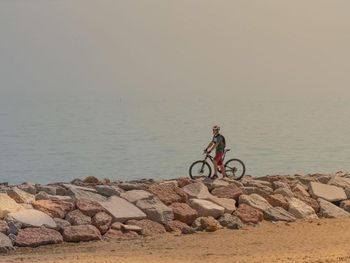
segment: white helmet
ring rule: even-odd
[[[217,125],[215,125],[211,128],[214,130],[215,130],[219,131],[220,129],[221,128]]]

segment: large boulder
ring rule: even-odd
[[[106,201],[106,197],[102,196],[103,195],[98,194],[96,190],[92,188],[79,186],[71,184],[63,184],[63,185],[67,190],[67,195],[70,196],[71,196],[76,199],[86,199],[95,201],[100,202]]]
[[[224,208],[225,209],[225,213],[229,213],[230,214],[234,211],[236,210],[236,201],[233,199],[223,198],[219,198],[215,196],[213,196],[207,201],[210,201]]]
[[[320,216],[327,218],[342,218],[349,217],[350,215],[350,213],[349,213],[343,209],[321,198],[317,199],[320,205],[320,213],[319,211]]]
[[[200,182],[196,182],[198,183],[193,183],[185,186],[185,187],[182,188],[187,195],[191,198],[200,199],[207,199],[211,197],[212,196],[209,192],[207,187],[202,183]]]
[[[172,209],[167,206],[160,201],[160,200],[156,198],[151,198],[153,199],[145,199],[137,201],[136,206],[146,214],[148,219],[160,223],[165,223],[174,219],[174,215]]]
[[[287,198],[291,198],[294,197],[294,193],[292,191],[288,186],[288,188],[280,187],[282,188],[277,188],[279,189],[274,190],[274,194],[280,194],[285,197]]]
[[[266,191],[263,189],[256,187],[245,187],[241,188],[241,189],[244,195],[248,195],[255,194],[259,195],[265,198],[271,194],[271,192]]]
[[[310,185],[310,190],[309,190],[311,194],[315,199],[320,198],[321,198],[330,202],[336,202],[341,201],[347,199],[347,197],[343,188],[332,185],[329,185],[316,182],[311,182]]]
[[[65,218],[66,214],[74,209],[74,204],[70,202],[61,201],[47,200],[37,200],[39,201],[34,201],[32,204],[33,208],[34,208],[47,214],[52,217],[61,218]]]
[[[115,221],[123,223],[129,220],[136,219],[138,220],[146,218],[146,214],[139,209],[139,208],[125,200],[116,196],[111,196],[113,197],[108,198],[108,200],[104,202],[100,202],[100,205],[113,217],[113,221]]]
[[[77,226],[74,226],[66,227],[62,233],[64,241],[69,242],[77,242],[84,241],[84,242],[88,241],[99,240],[101,239],[101,235],[99,230],[94,226],[90,225],[81,225]]]
[[[255,194],[250,194],[252,195],[241,195],[239,198],[239,204],[246,204],[257,209],[261,211],[264,211],[272,207],[264,198],[259,195]]]
[[[313,208],[316,214],[317,213],[318,213],[320,208],[319,204],[316,200],[311,197],[303,195],[299,193],[297,193],[296,192],[295,197],[298,199],[302,201]]]
[[[286,198],[280,194],[272,194],[274,195],[269,195],[264,198],[268,201],[268,203],[274,207],[281,207],[286,210],[290,209],[289,208],[289,204]]]
[[[97,201],[91,200],[84,198],[78,198],[76,204],[77,208],[81,211],[86,215],[90,217],[94,216],[96,213],[104,211],[104,209]]]
[[[112,217],[108,214],[104,212],[98,212],[97,215],[96,213],[92,219],[92,224],[98,228],[100,230],[101,234],[105,234],[107,232],[111,225],[112,221]]]
[[[233,213],[236,215],[245,223],[253,223],[255,224],[263,220],[263,212],[255,208],[245,204],[240,204],[236,211]]]
[[[296,198],[292,198],[288,199],[289,204],[289,208],[288,212],[295,216],[298,219],[316,219],[318,218],[313,208],[302,201]]]
[[[264,211],[264,217],[266,220],[277,221],[285,221],[289,222],[297,220],[296,219],[293,215],[281,207],[273,207]]]
[[[120,197],[121,197],[129,202],[134,204],[138,201],[140,200],[152,198],[153,196],[152,194],[144,190],[132,190],[121,193]]]
[[[9,213],[17,212],[25,209],[25,207],[20,204],[19,204],[16,202],[6,194],[0,193],[0,219],[2,219],[6,217]]]
[[[24,183],[20,185],[16,186],[20,189],[30,194],[35,195],[37,193],[36,188],[32,183],[31,183],[28,182]]]
[[[142,233],[146,236],[162,234],[166,233],[166,230],[162,224],[152,221],[148,219],[144,219],[142,220],[130,220],[126,222],[126,225],[133,225],[141,227],[143,229]]]
[[[62,243],[63,239],[61,235],[58,231],[54,230],[43,227],[41,228],[29,228],[21,229],[18,234],[16,240],[16,245],[20,247],[36,247],[44,245]]]
[[[343,177],[338,175],[337,175],[333,177],[328,181],[329,186],[330,185],[332,185],[340,187],[346,189],[344,188],[350,187],[350,178]]]
[[[310,195],[303,185],[301,183],[297,183],[292,189],[293,192],[296,197],[299,196],[311,197],[310,196]]]
[[[120,196],[124,191],[124,190],[116,186],[102,185],[98,185],[96,186],[95,187],[96,191],[100,194],[106,197],[116,196]]]
[[[90,225],[91,223],[91,217],[88,216],[84,214],[79,210],[78,209],[72,211],[67,214],[65,219],[72,225],[74,226],[79,225]]]
[[[18,203],[24,203],[28,204],[32,203],[35,199],[35,196],[20,189],[16,187],[14,187],[7,190],[7,195],[11,197],[13,199]]]
[[[2,233],[0,233],[0,254],[2,253],[6,253],[14,249],[11,239],[9,237]]]
[[[30,227],[39,227],[44,226],[50,228],[56,228],[56,224],[54,220],[48,215],[40,211],[32,209],[28,209],[8,214],[7,221],[13,221],[21,223],[23,226]]]
[[[174,219],[180,221],[189,225],[191,225],[194,220],[198,217],[198,215],[197,211],[190,207],[188,204],[184,203],[174,203],[170,205],[170,207],[173,211],[174,215]]]
[[[148,189],[148,191],[152,193],[154,195],[165,204],[169,205],[175,202],[186,202],[187,198],[187,194],[180,188],[171,183],[167,183],[165,184],[157,184],[151,185]]]
[[[235,185],[234,184],[230,184],[230,185],[218,187],[214,189],[213,189],[211,193],[217,197],[222,198],[226,198],[238,200],[238,197],[243,194],[242,190]]]
[[[198,215],[202,217],[206,217],[211,216],[215,218],[217,218],[224,214],[225,210],[224,208],[212,202],[206,200],[198,199],[192,199],[189,201],[189,205],[198,212]]]

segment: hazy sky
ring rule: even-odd
[[[141,94],[159,94],[168,95],[174,93],[191,94],[197,90],[209,95],[216,91],[227,91],[230,96],[261,96],[282,98],[310,96],[329,97],[340,97],[349,96],[350,70],[350,1],[346,0],[211,0],[146,0],[142,1],[124,0],[0,0],[0,94],[46,91],[62,94],[96,92],[116,94],[126,90]]]

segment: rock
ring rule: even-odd
[[[112,221],[112,217],[106,213],[104,212],[98,212],[97,215],[96,213],[92,219],[92,224],[98,228],[100,230],[101,234],[105,234],[107,232],[111,225]]]
[[[96,185],[95,188],[99,194],[100,194],[107,197],[115,196],[119,196],[125,191],[120,188],[116,186],[100,185]]]
[[[4,234],[2,233],[0,233],[0,254],[2,253],[6,253],[14,249],[12,243],[11,239]]]
[[[214,218],[210,216],[208,217],[200,217],[195,220],[192,225],[193,228],[197,231],[202,231],[213,232],[217,231],[220,227],[220,225],[218,221]]]
[[[123,232],[127,232],[131,231],[135,232],[139,234],[142,234],[143,230],[141,227],[134,225],[127,225],[121,224],[121,230],[125,231]]]
[[[289,208],[288,212],[295,216],[298,219],[316,219],[318,218],[316,214],[315,213],[314,209],[302,201],[296,198],[292,198],[288,199],[289,204]]]
[[[211,197],[212,196],[209,192],[208,189],[203,183],[197,182],[198,183],[193,183],[185,186],[185,187],[182,188],[187,195],[192,198],[201,199],[206,199]]]
[[[350,178],[343,177],[339,176],[335,176],[331,178],[328,182],[329,185],[332,185],[340,187],[346,189],[344,188],[350,187]]]
[[[35,199],[34,195],[28,193],[16,187],[14,187],[7,190],[7,195],[17,202],[18,203],[22,203],[29,204],[33,201],[35,200]]]
[[[118,184],[118,187],[126,191],[137,190],[145,190],[147,187],[147,185],[142,183],[137,183],[126,182]]]
[[[336,202],[341,201],[347,199],[347,197],[343,188],[332,185],[328,185],[320,183],[315,182],[311,182],[310,185],[310,193],[315,199],[320,198],[324,199],[330,202]]]
[[[230,185],[231,184],[227,181],[220,179],[214,179],[216,180],[212,181],[208,184],[206,184],[206,185],[210,191],[211,191],[216,188],[221,187],[225,187]]]
[[[60,185],[54,185],[54,186],[56,189],[56,195],[54,196],[66,196],[67,194],[67,189],[64,187]]]
[[[66,214],[74,209],[74,205],[70,202],[59,201],[47,200],[37,200],[39,201],[34,201],[32,204],[33,208],[45,213],[52,217],[63,218],[65,218]]]
[[[166,230],[166,231],[171,232],[182,232],[183,229],[188,227],[188,225],[180,221],[175,220],[173,221],[169,221],[164,224],[164,226]]]
[[[100,202],[101,206],[113,217],[113,221],[117,221],[123,223],[129,220],[133,219],[137,219],[137,220],[146,218],[146,214],[134,205],[123,199],[115,196],[111,196],[108,200],[104,202]]]
[[[254,179],[250,179],[248,180],[243,184],[246,186],[262,188],[266,187],[271,188],[271,192],[272,190],[272,185],[269,181]]]
[[[182,188],[185,187],[185,186],[190,184],[194,182],[190,179],[186,177],[181,178],[177,179],[178,187]]]
[[[93,217],[96,213],[104,211],[104,209],[97,201],[91,200],[84,198],[78,198],[76,204],[77,208],[81,211],[86,215],[90,217]]]
[[[196,232],[194,228],[189,226],[187,226],[183,228],[182,229],[181,233],[185,235],[192,234],[194,234]]]
[[[131,231],[125,232],[120,230],[110,229],[103,237],[108,240],[113,239],[134,239],[139,237],[137,233],[133,231]]]
[[[8,229],[6,234],[9,235],[11,234],[16,236],[21,228],[22,228],[22,224],[20,222],[10,221],[8,223]]]
[[[90,225],[92,221],[91,222],[91,217],[88,216],[84,214],[79,210],[78,209],[72,211],[67,214],[65,219],[73,226],[82,225]]]
[[[82,241],[86,242],[88,241],[99,240],[101,239],[101,235],[99,231],[95,226],[89,225],[81,225],[77,226],[74,226],[66,227],[62,233],[64,241],[69,242],[78,242]]]
[[[255,224],[263,220],[263,214],[261,211],[250,206],[245,204],[240,204],[236,211],[233,213],[236,215],[245,223],[253,223]]]
[[[236,210],[236,201],[233,199],[223,198],[219,198],[215,196],[213,196],[207,201],[210,201],[224,208],[225,209],[225,213],[229,213],[230,214],[234,211]]]
[[[296,197],[301,195],[303,196],[310,197],[310,195],[306,190],[304,186],[299,183],[297,183],[293,188],[292,190],[294,194]]]
[[[218,220],[221,226],[226,227],[229,229],[241,229],[243,226],[243,224],[241,220],[236,216],[231,215],[232,214],[227,214],[222,215]]]
[[[53,219],[55,222],[57,226],[56,229],[57,231],[62,232],[64,229],[65,228],[69,226],[71,226],[71,224],[66,220],[59,218],[53,218]]]
[[[231,184],[227,186],[218,187],[214,189],[211,193],[217,197],[221,198],[225,198],[238,200],[239,196],[243,194],[242,190],[233,184]]]
[[[2,219],[6,217],[9,213],[17,212],[25,209],[25,207],[17,203],[11,198],[6,194],[0,194],[0,219]]]
[[[56,189],[56,187],[55,186],[45,185],[36,185],[36,188],[37,192],[45,192],[50,195],[55,195],[57,194]]]
[[[261,211],[264,211],[272,207],[264,198],[256,194],[252,194],[250,195],[241,195],[239,198],[239,204],[246,204],[257,209]]]
[[[166,205],[169,205],[175,202],[186,202],[187,198],[187,194],[180,188],[176,186],[173,184],[154,184],[149,187],[148,190],[150,192]]]
[[[317,212],[318,214],[320,207],[317,201],[314,199],[310,197],[305,196],[305,195],[298,194],[297,193],[295,197],[302,201],[313,208],[316,214]]]
[[[8,223],[6,221],[0,220],[0,233],[6,234],[9,229]]]
[[[174,219],[180,221],[189,225],[191,225],[194,220],[198,217],[198,215],[197,211],[193,209],[188,205],[185,203],[174,203],[170,205],[170,207],[173,211],[174,215]]]
[[[243,191],[241,192],[246,195],[257,194],[263,197],[264,198],[265,198],[273,193],[271,192],[269,192],[257,187],[244,187],[240,189]]]
[[[99,184],[100,182],[96,177],[92,176],[90,176],[86,177],[83,181],[84,183],[94,185]]]
[[[19,184],[18,188],[30,194],[35,195],[37,193],[36,188],[33,184],[29,183],[24,183],[20,185]]]
[[[282,196],[287,197],[289,198],[294,197],[294,193],[292,192],[290,188],[279,188],[275,190],[274,193],[275,194],[281,194]]]
[[[268,202],[268,203],[274,207],[281,207],[286,210],[288,211],[289,207],[289,204],[286,198],[280,194],[274,194],[272,195],[266,196],[265,198]]]
[[[320,213],[319,211],[320,216],[327,218],[341,218],[350,217],[350,213],[349,213],[343,209],[333,204],[332,203],[321,198],[318,198],[317,201],[319,202],[320,206]]]
[[[142,190],[130,190],[132,191],[127,191],[121,194],[120,197],[124,198],[126,200],[131,203],[135,204],[136,202],[140,200],[152,198],[153,196],[152,194],[146,191]]]
[[[8,237],[11,241],[13,246],[16,242],[16,240],[17,236],[11,233],[9,235],[8,233]]]
[[[202,217],[206,217],[211,216],[215,218],[217,218],[224,214],[225,210],[223,207],[217,205],[212,202],[206,200],[196,199],[192,199],[189,201],[189,205],[198,212],[198,215]]]
[[[122,230],[122,228],[123,224],[119,222],[114,222],[111,226],[110,228],[113,229],[118,230]]]
[[[264,217],[266,220],[277,221],[284,221],[291,222],[296,220],[296,218],[291,214],[281,207],[273,207],[264,211]]]
[[[151,198],[153,199],[145,199],[137,201],[136,206],[146,214],[148,219],[160,223],[165,223],[174,219],[174,215],[172,209],[163,204],[161,201],[156,198]]]
[[[287,183],[279,181],[274,181],[273,183],[272,181],[272,186],[274,190],[278,189],[279,188],[290,188],[290,187]]]
[[[341,208],[348,212],[350,212],[350,200],[345,200],[341,202],[340,205]],[[1,226],[0,228],[1,230]]]
[[[99,194],[98,194],[96,190],[92,188],[78,186],[71,184],[63,184],[63,185],[67,190],[67,195],[74,197],[76,199],[86,199],[95,201],[99,202],[103,202],[106,201],[106,197],[102,196]]]
[[[317,181],[324,184],[327,184],[330,180],[332,176],[330,175],[321,175],[317,177]]]
[[[136,221],[138,220],[131,220],[127,221],[126,225],[135,225],[141,227],[143,230],[143,235],[149,236],[150,235],[154,235],[166,233],[164,226],[158,223],[147,219]]]
[[[32,209],[27,209],[21,211],[8,214],[8,216],[7,220],[10,221],[16,221],[22,224],[23,226],[28,227],[39,227],[44,226],[50,228],[55,228],[57,227],[55,222],[51,217],[44,213],[40,211]]]
[[[350,187],[346,187],[348,188],[345,188],[345,192],[346,194],[348,199],[350,199]]]
[[[316,182],[317,180],[316,178],[309,175],[304,175],[306,176],[302,176],[298,177],[298,179],[301,183],[305,185],[309,185],[310,182]]]
[[[43,191],[40,192],[35,195],[35,200],[48,200],[50,199],[50,195],[47,193]]]
[[[16,240],[16,245],[20,247],[36,247],[44,245],[62,243],[63,239],[61,235],[58,231],[52,229],[44,228],[46,227],[43,227],[39,228],[29,228],[21,229],[18,234]]]

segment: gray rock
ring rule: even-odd
[[[241,220],[236,216],[234,216],[230,214],[223,214],[218,220],[218,222],[222,225],[220,226],[226,227],[230,229],[241,229],[243,226],[243,224]]]
[[[318,198],[317,201],[319,202],[320,206],[320,210],[319,214],[323,217],[330,218],[345,218],[350,216],[350,213],[347,212],[341,208],[321,198]]]
[[[156,198],[151,198],[153,199],[146,199],[140,200],[136,202],[136,206],[146,214],[148,219],[160,223],[165,223],[174,219],[174,215],[172,209],[163,204],[161,201]]]
[[[329,185],[315,182],[311,182],[310,185],[310,192],[313,198],[318,199],[316,198],[321,198],[326,200],[330,202],[336,202],[341,201],[347,199],[346,193],[345,192],[343,188],[332,185]]]
[[[53,218],[57,226],[56,229],[57,230],[61,232],[65,229],[63,228],[69,227],[67,226],[71,226],[70,222],[69,222],[66,220],[59,218]]]
[[[9,196],[18,203],[22,203],[29,204],[33,201],[35,200],[34,195],[28,193],[16,187],[11,188],[7,189],[7,195]]]
[[[8,237],[11,241],[13,246],[14,244],[15,246],[17,236],[13,234],[9,234]]]
[[[72,211],[67,214],[65,219],[72,225],[74,226],[81,225],[90,225],[91,223],[91,217],[88,216],[83,214],[80,210],[77,209]]]
[[[118,183],[118,187],[126,191],[137,190],[145,190],[147,187],[148,186],[142,183],[134,183],[128,182],[124,182],[119,184]]]
[[[8,226],[7,235],[14,234],[12,235],[17,235],[19,231],[22,227],[22,224],[19,222],[12,221],[8,221]]]
[[[116,196],[120,196],[124,191],[124,190],[116,186],[102,185],[96,185],[95,188],[99,194],[100,194],[107,197]]]
[[[111,196],[113,197],[108,198],[107,201],[101,202],[99,202],[104,209],[113,217],[113,221],[115,221],[123,223],[129,220],[135,219],[138,220],[145,219],[147,215],[134,205],[126,200],[116,196]]]
[[[204,217],[212,216],[213,218],[217,218],[224,214],[225,210],[224,208],[212,202],[206,200],[198,199],[192,199],[189,201],[189,205],[194,209],[197,211],[199,216]]]
[[[316,219],[318,218],[313,208],[306,204],[302,201],[298,199],[293,197],[288,199],[289,204],[289,208],[288,212],[290,213],[298,219]]]
[[[13,221],[20,222],[23,226],[28,227],[38,227],[45,226],[49,228],[56,228],[57,226],[55,222],[51,217],[44,213],[40,211],[32,209],[28,209],[17,212],[11,213],[10,213],[7,218],[11,221]]]
[[[96,190],[92,188],[78,186],[70,184],[63,184],[63,185],[67,190],[67,195],[74,197],[76,199],[83,199],[83,198],[99,202],[103,202],[107,200],[107,198],[99,194],[98,194]]]
[[[6,253],[14,249],[12,243],[11,239],[4,234],[2,233],[0,233],[0,253]]]
[[[266,220],[277,221],[284,221],[291,222],[296,220],[296,219],[292,214],[288,212],[284,209],[280,207],[273,207],[264,211],[264,216]]]
[[[144,190],[129,190],[131,191],[126,191],[119,196],[131,203],[135,204],[137,201],[145,199],[148,199],[154,196],[150,193]]]
[[[239,198],[239,204],[246,204],[261,211],[264,211],[272,207],[264,198],[259,195],[255,194],[250,194],[252,195],[241,195]]]
[[[48,200],[50,199],[50,195],[47,193],[43,191],[40,192],[35,195],[35,200]]]
[[[30,194],[35,195],[37,193],[36,188],[33,184],[29,183],[24,183],[20,185],[19,184],[18,188]]]
[[[56,187],[47,185],[36,185],[37,192],[45,192],[51,195],[55,195],[57,194],[56,191]]]
[[[182,228],[181,233],[185,235],[192,234],[196,233],[195,229],[192,227],[189,226]]]

